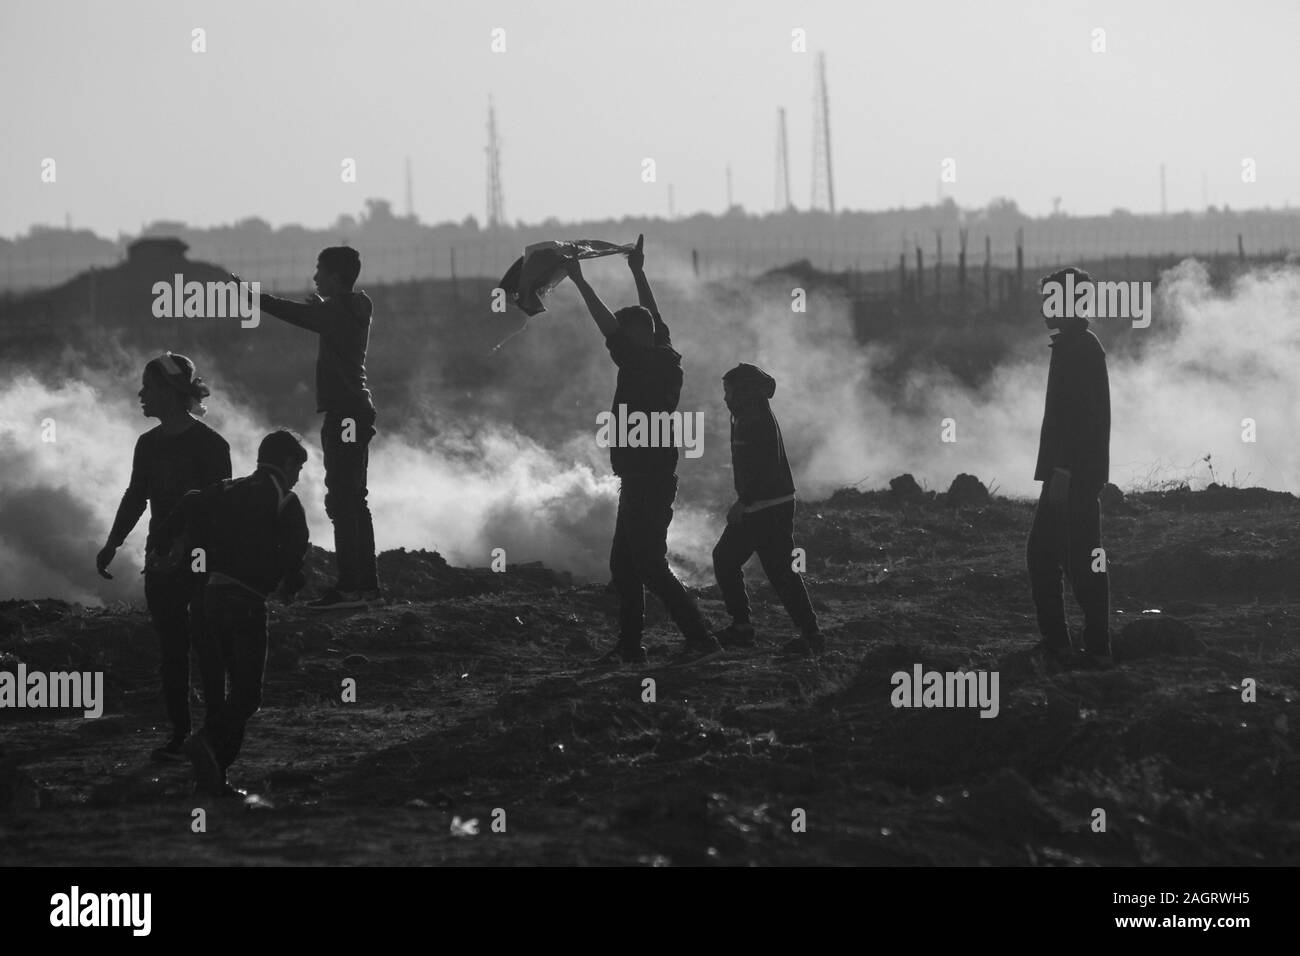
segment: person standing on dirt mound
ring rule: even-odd
[[[203,595],[207,629],[195,644],[205,690],[206,710],[203,727],[184,742],[184,751],[195,769],[196,793],[211,796],[246,796],[227,781],[227,770],[239,754],[248,720],[260,709],[268,641],[266,597],[276,590],[286,605],[305,584],[303,568],[309,541],[305,513],[293,490],[308,454],[295,434],[281,429],[266,436],[259,445],[256,472],[239,480],[225,480],[185,495],[158,533],[159,563],[183,562],[197,547],[205,554],[209,576]]]
[[[1071,651],[1072,644],[1066,620],[1062,576],[1068,577],[1085,619],[1081,650],[1095,658],[1110,656],[1109,615],[1109,586],[1102,549],[1099,495],[1108,480],[1110,428],[1110,400],[1105,351],[1084,317],[1051,317],[1043,308],[1046,327],[1054,330],[1040,443],[1034,479],[1044,482],[1027,544],[1027,562],[1038,625],[1042,638],[1039,648],[1055,656]],[[1093,280],[1087,272],[1071,267],[1046,276],[1041,283],[1044,300],[1064,287],[1078,289]]]
[[[779,595],[792,621],[802,630],[800,637],[783,645],[784,654],[812,655],[823,651],[826,644],[801,576],[792,568],[795,490],[780,428],[768,402],[776,390],[776,380],[757,366],[741,363],[723,375],[724,399],[731,414],[731,452],[737,500],[728,512],[726,526],[712,553],[715,575],[732,623],[715,635],[723,646],[754,646],[756,636],[750,620],[750,608],[742,567],[757,550],[765,574]]]
[[[159,419],[160,424],[141,436],[135,446],[130,480],[103,548],[97,553],[96,568],[101,577],[112,578],[107,568],[148,505],[150,515],[146,554],[154,552],[157,536],[167,516],[186,493],[232,476],[229,444],[215,431],[197,419],[207,412],[202,400],[211,393],[188,357],[168,352],[147,362],[139,395],[143,415]],[[205,575],[192,571],[189,561],[169,570],[145,560],[145,595],[151,619],[159,641],[163,698],[171,729],[168,739],[151,753],[157,762],[181,762],[184,758],[182,746],[191,729],[189,653],[192,641],[197,641],[204,628],[202,596]]]
[[[360,254],[349,246],[329,247],[319,253],[313,281],[317,291],[305,304],[262,293],[259,298],[261,311],[318,336],[315,371],[317,411],[324,414],[321,430],[326,492],[324,505],[334,528],[337,583],[307,607],[316,610],[357,608],[386,603],[378,578],[372,514],[368,505],[369,446],[376,433],[376,409],[368,386],[365,366],[374,306],[366,293],[353,290],[361,269]]]
[[[622,446],[611,440],[610,455],[612,469],[621,482],[610,564],[612,582],[620,597],[619,633],[616,645],[599,662],[607,666],[647,661],[642,639],[646,587],[662,601],[685,638],[685,645],[674,660],[682,664],[714,656],[722,651],[692,597],[672,571],[667,560],[667,537],[678,485],[676,470],[679,455],[677,446]],[[638,292],[639,304],[611,313],[585,278],[578,259],[567,260],[566,270],[583,297],[618,370],[612,416],[675,412],[683,381],[681,355],[672,348],[669,330],[661,317],[644,271],[643,235],[627,258]]]

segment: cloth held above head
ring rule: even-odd
[[[628,254],[635,250],[634,244],[621,245],[595,239],[581,239],[568,241],[547,240],[527,245],[523,255],[513,263],[500,282],[500,286],[506,293],[507,299],[531,317],[546,311],[542,299],[566,277],[565,261],[571,259],[587,259],[619,254]]]

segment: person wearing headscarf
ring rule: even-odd
[[[139,397],[143,416],[158,419],[159,424],[139,437],[135,446],[130,480],[103,548],[97,553],[96,566],[101,577],[112,578],[107,567],[148,506],[150,517],[145,553],[154,554],[161,525],[187,492],[232,477],[229,443],[199,419],[207,412],[203,402],[211,390],[197,374],[193,361],[182,355],[167,352],[146,363]],[[170,727],[168,739],[151,753],[155,761],[184,761],[182,744],[191,731],[189,654],[193,632],[203,627],[202,594],[204,575],[193,571],[188,560],[172,570],[145,560],[145,597],[160,647],[162,692]]]

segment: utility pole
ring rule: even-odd
[[[825,53],[818,53],[815,78],[816,88],[814,100],[814,142],[812,207],[817,209],[821,203],[831,214],[835,211],[828,95],[826,83]]]
[[[505,226],[504,202],[500,168],[500,147],[495,118],[494,104],[490,94],[488,114],[488,144],[486,148],[487,160],[487,224],[490,229]]]
[[[786,123],[786,117],[784,108],[778,108],[778,117],[776,156],[776,165],[775,208],[777,212],[785,212],[794,209],[791,197],[789,175],[788,146]]]

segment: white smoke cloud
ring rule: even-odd
[[[699,284],[666,284],[691,323],[713,316],[718,325],[702,335],[683,320],[673,326],[688,371],[682,411],[706,411],[705,459],[681,462],[681,490],[668,543],[677,569],[694,585],[711,581],[710,551],[724,520],[717,509],[732,492],[720,374],[740,360],[761,364],[779,380],[773,407],[780,419],[801,498],[815,499],[843,486],[881,487],[903,471],[940,490],[959,472],[973,473],[1005,494],[1035,495],[1038,485],[1032,479],[1049,357],[1046,331],[1028,323],[1023,348],[1004,362],[978,391],[936,368],[922,368],[894,393],[884,388],[882,370],[893,357],[883,345],[856,343],[846,303],[810,290],[808,313],[792,313],[783,290],[740,293],[720,307]],[[1164,276],[1158,291],[1160,307],[1151,329],[1129,333],[1151,337],[1137,358],[1115,352],[1109,362],[1112,404],[1111,479],[1125,489],[1158,478],[1210,480],[1210,465],[1219,481],[1294,490],[1300,467],[1300,387],[1294,370],[1300,366],[1300,269],[1257,270],[1216,292],[1201,265],[1188,261]],[[487,566],[493,548],[504,548],[511,563],[538,560],[587,580],[605,581],[618,487],[592,429],[549,447],[502,421],[460,422],[430,437],[406,433],[382,419],[370,470],[370,500],[379,548],[438,549],[452,564]],[[135,439],[155,423],[140,416],[135,394],[143,355],[110,358],[113,371],[86,369],[67,382],[20,370],[0,389],[0,597],[56,597],[88,603],[138,598],[146,514],[115,559],[113,582],[99,580],[93,566],[127,482]],[[278,425],[220,388],[221,370],[201,364],[205,376],[219,385],[207,421],[230,442],[235,475],[250,473],[261,436]],[[318,434],[308,434],[309,459],[297,490],[306,508],[314,544],[333,550],[332,530],[323,509],[323,479]],[[956,420],[957,442],[940,441],[944,418]],[[1242,419],[1256,421],[1257,442],[1242,442]],[[52,421],[55,441],[42,440]]]
[[[487,566],[494,548],[504,548],[509,563],[539,561],[585,580],[605,580],[617,501],[617,482],[587,436],[580,436],[559,449],[549,450],[502,423],[445,430],[432,440],[383,430],[371,446],[369,494],[378,548],[436,549],[455,565]],[[145,359],[140,357],[117,372],[84,370],[82,380],[50,386],[28,371],[17,375],[0,393],[0,597],[54,597],[91,604],[140,598],[142,554],[149,515],[147,510],[111,564],[112,582],[98,578],[93,558],[106,537],[128,481],[136,437],[156,423],[139,415],[134,380]],[[207,401],[211,412],[203,419],[229,442],[235,476],[252,472],[260,439],[277,425],[219,393]],[[323,462],[317,434],[306,434],[309,457],[296,490],[306,510],[313,543],[332,551],[333,531],[324,510]],[[688,509],[669,540],[673,550],[699,556],[699,514],[692,525]],[[220,369],[202,365],[208,379],[221,382]],[[44,423],[53,423],[53,441],[43,441]],[[700,580],[702,562],[692,577]]]
[[[854,341],[847,302],[810,291],[808,314],[791,313],[785,289],[753,296],[747,304],[749,339],[709,359],[721,369],[743,360],[762,365],[779,380],[772,405],[781,423],[800,495],[816,498],[842,486],[884,487],[890,477],[909,471],[924,484],[942,490],[961,472],[973,473],[1005,495],[1036,496],[1040,487],[1033,479],[1050,354],[1048,332],[1037,317],[1027,321],[1023,346],[996,369],[983,387],[974,390],[943,369],[919,367],[899,392],[886,389],[881,371],[893,357],[888,346]],[[1290,267],[1250,272],[1225,289],[1213,290],[1203,265],[1190,260],[1164,274],[1157,290],[1160,306],[1152,329],[1127,333],[1152,337],[1140,355],[1113,354],[1108,358],[1112,411],[1111,480],[1125,490],[1182,479],[1199,488],[1210,481],[1294,490],[1300,470],[1300,387],[1294,370],[1300,366],[1300,270]],[[1243,418],[1256,422],[1257,442],[1243,442]],[[1104,343],[1114,331],[1107,318],[1092,325]],[[940,441],[945,419],[955,422],[956,442]]]

